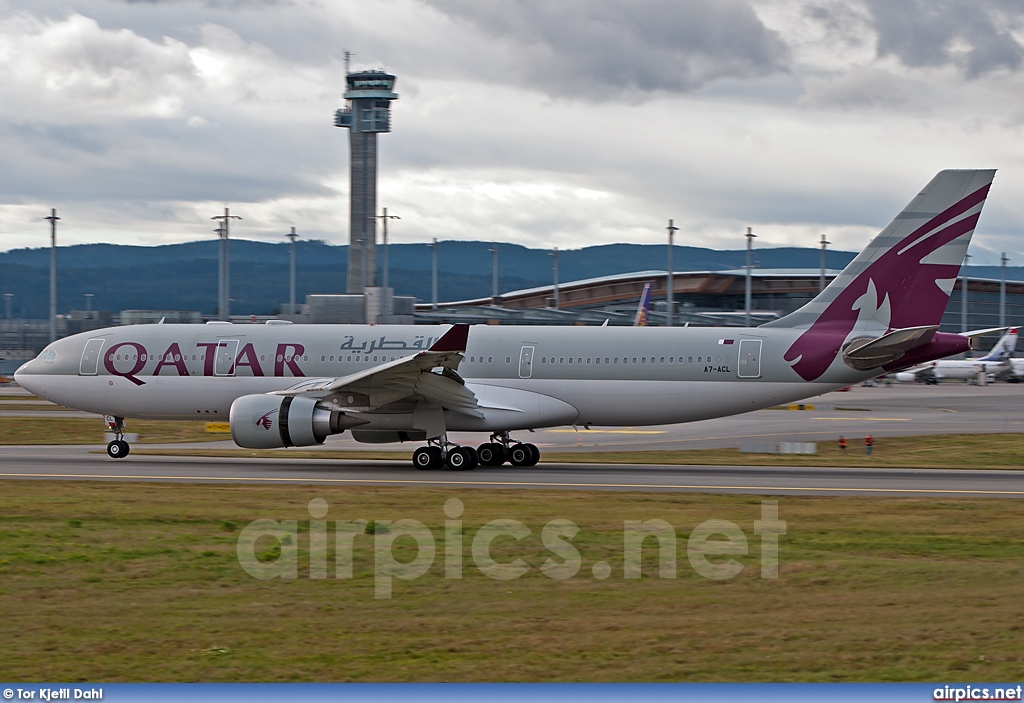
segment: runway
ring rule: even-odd
[[[135,455],[116,461],[99,452],[101,445],[50,446],[0,446],[0,478],[155,481],[279,484],[426,486],[458,488],[546,489],[588,489],[638,491],[677,491],[793,495],[954,496],[1024,497],[1024,471],[939,470],[808,467],[685,466],[551,463],[543,461],[535,468],[479,468],[471,472],[417,471],[404,461],[301,459],[289,457],[286,451],[273,459],[180,457]],[[555,428],[517,435],[539,445],[543,451],[631,451],[733,447],[743,439],[832,442],[840,433],[852,438],[868,433],[879,437],[904,435],[1024,431],[1024,416],[1019,409],[1023,387],[1003,384],[983,387],[951,384],[940,386],[857,387],[806,401],[814,410],[764,410],[738,416],[671,426],[623,428]],[[0,415],[79,416],[56,410],[31,412],[32,404],[17,400],[0,402]],[[323,450],[400,449],[357,444],[346,434],[329,438]],[[452,433],[452,441],[473,444],[483,441],[483,435]],[[237,448],[229,441],[164,447]]]
[[[888,469],[859,469],[824,467],[669,466],[634,464],[588,464],[544,463],[532,468],[479,468],[469,472],[419,471],[404,461],[218,458],[131,456],[116,462],[87,448],[45,447],[9,447],[0,449],[0,478],[15,479],[175,482],[209,482],[218,483],[406,486],[466,488],[707,492],[761,495],[830,495],[1024,498],[1024,471]]]

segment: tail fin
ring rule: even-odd
[[[633,326],[638,327],[648,326],[648,316],[650,301],[651,282],[645,283],[645,285],[636,313]]]
[[[862,332],[876,335],[894,329],[939,325],[995,174],[995,170],[948,170],[938,173],[896,218],[813,300],[793,313],[763,326],[806,329],[784,357],[802,377],[809,380],[819,377],[828,367],[851,332]]]
[[[1012,327],[1000,339],[990,352],[985,356],[980,358],[981,361],[994,361],[1003,362],[1012,357],[1017,342],[1019,331],[1019,327]]]

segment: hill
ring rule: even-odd
[[[58,311],[83,308],[85,292],[94,294],[93,308],[114,311],[126,309],[187,309],[212,314],[216,308],[218,243],[213,240],[152,247],[97,244],[58,247]],[[289,244],[234,240],[230,244],[232,313],[269,314],[288,301],[289,269]],[[561,282],[645,270],[665,270],[665,245],[612,244],[560,252],[560,278]],[[491,295],[492,243],[448,241],[438,244],[439,298],[443,301],[482,297]],[[0,254],[0,292],[13,293],[14,317],[45,318],[48,304],[49,248],[11,250]],[[300,241],[297,245],[297,298],[300,303],[309,293],[340,293],[345,291],[348,248],[315,241]],[[499,287],[502,292],[552,283],[551,252],[509,244],[499,244]],[[431,295],[431,251],[427,244],[401,244],[389,246],[390,280],[398,295],[411,295],[428,302]],[[674,257],[676,271],[719,270],[743,267],[745,251],[676,246]],[[820,251],[810,248],[756,249],[754,257],[760,268],[818,268]],[[827,266],[840,269],[854,257],[854,252],[828,251]],[[972,267],[972,275],[998,277],[997,267]],[[1009,277],[1019,280],[1024,274],[1024,268],[1015,267]]]

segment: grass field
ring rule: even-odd
[[[104,435],[106,428],[102,418],[20,417],[5,417],[0,423],[0,445],[105,444]],[[126,424],[126,431],[140,434],[139,443],[197,442],[230,439],[229,434],[213,434],[205,432],[205,422],[129,420]]]
[[[1024,434],[985,434],[981,435],[938,435],[907,437],[877,438],[872,456],[866,456],[863,447],[852,446],[845,455],[833,444],[818,444],[818,455],[792,455],[740,453],[735,449],[611,452],[561,452],[544,449],[543,462],[568,462],[637,463],[683,465],[818,466],[946,468],[963,469],[1021,469],[1024,464]],[[361,451],[304,450],[300,449],[259,451],[236,449],[183,448],[179,449],[139,450],[135,454],[154,454],[184,456],[235,456],[272,458],[369,459],[409,460],[413,450],[395,451],[366,450]]]
[[[753,531],[762,509],[759,497],[648,493],[230,486],[33,481],[5,481],[0,496],[0,599],[4,636],[0,679],[26,681],[871,681],[1010,681],[1024,679],[1024,502],[1013,500],[864,499],[780,497],[778,517],[788,523],[780,544],[779,579],[760,578],[760,539]],[[371,536],[356,537],[353,579],[335,579],[333,550],[327,580],[309,579],[308,502],[318,496],[331,505],[326,520],[421,520],[434,532],[438,556],[424,577],[395,583],[392,600],[375,599]],[[298,579],[259,581],[244,574],[235,557],[240,529],[256,518],[300,521]],[[740,575],[720,581],[699,577],[687,560],[686,535],[709,518],[735,522],[750,542]],[[642,580],[623,579],[623,520],[665,519],[679,534],[678,579],[658,579],[654,539],[644,549]],[[475,567],[469,546],[480,525],[497,517],[519,520],[533,531],[519,542],[507,536],[494,542],[491,553],[499,563],[521,557],[534,568],[515,580],[492,580]],[[569,519],[581,527],[573,542],[582,555],[582,570],[569,580],[552,580],[537,568],[552,554],[541,544],[540,529],[553,519]],[[455,495],[463,501],[463,579],[445,579],[444,501]],[[409,537],[399,537],[394,552],[405,562],[416,553]],[[591,570],[597,560],[612,565],[610,578],[598,581]],[[263,537],[256,549],[272,555],[281,545]]]

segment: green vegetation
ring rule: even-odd
[[[27,681],[530,681],[1010,681],[1024,678],[1024,540],[1024,502],[1013,500],[872,499],[780,497],[778,510],[788,529],[780,539],[780,578],[762,580],[754,521],[762,519],[759,497],[661,493],[459,490],[364,487],[245,486],[11,480],[0,494],[0,610],[4,615],[4,656],[0,658],[0,679]],[[374,599],[372,537],[356,537],[352,579],[335,579],[333,525],[329,531],[328,579],[309,579],[308,503],[314,496],[328,501],[327,520],[375,520],[376,539],[393,539],[380,521],[416,518],[432,529],[438,553],[430,570],[417,580],[395,580],[392,600]],[[298,579],[261,581],[245,575],[235,558],[239,531],[256,518],[300,521]],[[699,577],[687,562],[686,535],[708,519],[732,520],[745,532],[750,548],[742,572],[727,581]],[[678,579],[660,579],[654,539],[644,551],[642,580],[623,579],[623,520],[667,520],[678,532]],[[524,577],[502,581],[486,577],[475,567],[469,546],[480,525],[497,518],[518,519],[533,531],[519,542],[506,536],[492,543],[492,556],[501,564],[520,557],[533,567]],[[573,520],[581,529],[572,542],[582,554],[582,570],[569,580],[553,581],[538,569],[551,554],[540,541],[541,528],[553,519]],[[463,500],[463,579],[444,579],[444,502],[454,495]],[[408,562],[416,552],[410,537],[395,539],[395,558]],[[273,558],[282,544],[261,537],[256,552]],[[598,560],[612,566],[606,581],[591,576]]]
[[[864,448],[853,437],[845,455],[833,444],[818,443],[818,455],[750,454],[731,449],[616,452],[563,452],[543,450],[543,462],[697,465],[803,466],[894,467],[974,469],[1021,469],[1024,452],[1024,434],[980,434],[976,435],[936,435],[884,438],[876,436],[873,455],[865,456]],[[184,448],[177,449],[141,450],[135,453],[183,456],[258,457],[262,458],[363,459],[409,460],[412,450],[397,451],[361,450],[263,450]]]
[[[107,426],[100,418],[22,417],[18,418],[5,418],[0,425],[0,445],[20,445],[105,444],[104,435]],[[205,422],[129,420],[126,425],[126,432],[139,433],[139,443],[196,442],[230,439],[230,434],[214,434],[205,432]]]

